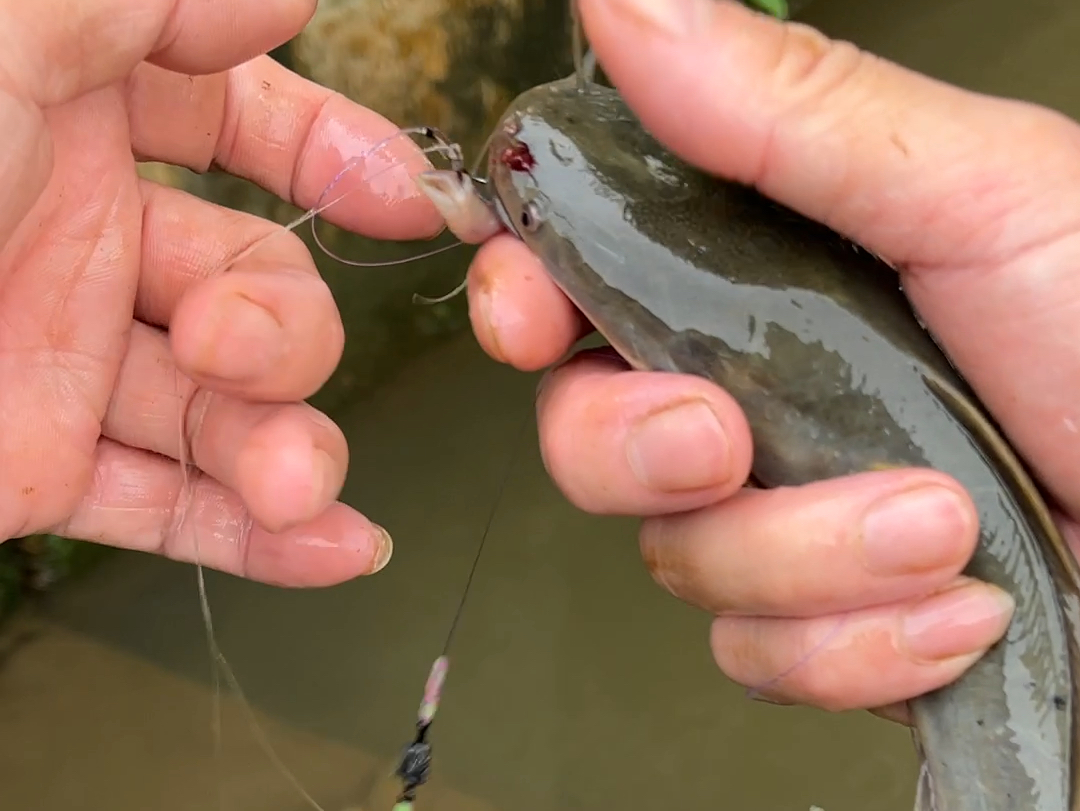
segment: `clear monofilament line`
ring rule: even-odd
[[[198,522],[196,517],[188,525],[192,535],[193,553],[200,606],[211,664],[212,689],[211,726],[214,741],[215,761],[218,769],[217,796],[219,809],[225,808],[221,767],[223,757],[222,724],[222,678],[238,699],[254,738],[271,762],[308,806],[315,811],[325,811],[282,760],[259,721],[218,641],[208,597]],[[338,183],[372,154],[394,138],[411,133],[421,134],[441,142],[422,150],[423,154],[438,153],[445,155],[456,169],[464,165],[459,147],[450,143],[436,130],[429,128],[412,128],[400,132],[378,144],[364,156],[350,160],[321,193],[315,205],[278,230],[269,233],[229,259],[227,265],[233,265],[276,236],[294,231],[306,222],[312,221],[313,231],[315,218],[353,193],[354,188],[326,201],[327,196]],[[196,386],[187,398],[182,395],[181,373],[176,369],[175,377],[179,430],[178,460],[181,471],[180,495],[177,500],[177,513],[172,532],[179,534],[188,520],[195,496],[191,473],[194,462],[192,445],[199,432],[213,396],[209,393],[202,397],[198,413],[191,420],[190,408],[200,390]],[[364,179],[368,182],[384,172],[395,168],[400,164],[389,164]],[[413,260],[406,259],[388,263],[375,263],[371,265],[396,264]],[[450,245],[424,256],[454,247]],[[434,706],[439,702],[436,690]],[[316,234],[316,243],[322,247]]]
[[[746,694],[748,698],[755,699],[762,697],[770,689],[781,682],[805,664],[835,639],[846,624],[849,615],[844,615],[838,619],[833,628],[806,653],[790,666],[777,675],[758,685],[747,689]]]
[[[321,251],[329,257],[343,264],[356,267],[386,267],[404,264],[433,256],[460,246],[459,241],[403,259],[369,262],[348,259],[330,250],[320,239],[313,216],[303,216],[298,225],[310,218],[312,238]],[[405,133],[420,134],[437,141],[436,145],[422,149],[424,154],[442,154],[449,162],[453,171],[464,171],[464,160],[460,146],[451,143],[437,130],[425,127],[402,130],[400,134]],[[325,205],[321,204],[323,199],[351,169],[354,161],[350,160],[329,183],[316,203],[315,209],[321,211],[341,198]],[[391,136],[372,148],[364,159],[385,146],[395,136]],[[383,172],[395,167],[391,165],[368,177],[369,181]]]
[[[425,684],[424,691],[417,718],[417,732],[412,744],[406,748],[406,752],[396,773],[403,779],[403,789],[392,811],[412,811],[416,791],[426,780],[430,762],[431,749],[427,739],[427,734],[439,706],[449,667],[449,650],[456,630],[459,624],[487,540],[491,531],[510,477],[525,430],[530,422],[531,410],[525,416],[514,442],[490,512],[488,516],[475,553],[462,594],[445,639],[441,654],[434,661]]]

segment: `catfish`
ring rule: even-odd
[[[749,186],[708,175],[678,158],[649,134],[615,89],[584,80],[577,75],[529,89],[512,102],[489,140],[488,178],[477,182],[464,173],[434,171],[420,177],[420,185],[444,215],[451,230],[474,241],[505,226],[541,259],[550,277],[616,350],[636,369],[699,375],[721,386],[737,400],[749,420],[754,444],[752,478],[764,487],[792,486],[867,471],[906,467],[934,468],[955,478],[975,500],[980,524],[979,541],[965,574],[998,586],[1014,598],[1016,610],[1003,638],[953,683],[910,701],[913,732],[921,763],[915,811],[1080,811],[1077,761],[1080,568],[1061,536],[1039,487],[992,417],[914,312],[891,265],[837,233],[765,197]]]

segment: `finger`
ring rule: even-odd
[[[192,288],[179,304],[170,326],[171,343],[178,367],[211,387],[261,400],[292,401],[312,395],[328,379],[341,355],[344,339],[343,327],[328,287],[319,278],[302,272],[263,267],[251,257],[239,268]]]
[[[591,326],[548,276],[541,261],[520,240],[508,235],[498,235],[481,246],[470,268],[468,293],[470,317],[475,334],[485,351],[494,359],[526,371],[534,371],[550,365],[563,357],[575,342],[592,330]]]
[[[1014,607],[1008,595],[992,586],[960,577],[951,587],[924,599],[866,609],[845,615],[800,619],[725,617],[714,620],[711,633],[712,650],[719,667],[732,679],[772,700],[812,705],[835,711],[874,708],[906,700],[953,682],[1004,634]]]
[[[904,285],[923,318],[1017,446],[1069,514],[1080,515],[1080,337],[1080,233],[1080,126],[1055,112],[1022,103],[981,96],[939,83],[821,36],[809,28],[756,15],[735,3],[691,0],[683,4],[624,0],[582,0],[582,14],[599,58],[648,128],[683,156],[720,175],[756,184],[764,193],[844,233],[906,269]],[[683,111],[691,111],[693,125],[686,126]],[[666,13],[680,7],[687,17]]]
[[[257,523],[274,532],[314,519],[331,505],[341,491],[347,467],[348,451],[344,435],[330,420],[305,403],[261,404],[237,399],[195,387],[189,379],[178,375],[172,362],[167,335],[136,322],[102,429],[105,436],[118,442],[175,459],[181,458],[181,443],[190,436],[192,462],[227,488],[237,492]]]
[[[381,569],[388,561],[393,547],[386,532],[344,504],[334,503],[314,520],[280,533],[272,533],[254,523],[236,494],[208,477],[193,479],[188,500],[180,467],[174,461],[103,439],[96,450],[93,485],[69,520],[51,529],[59,535],[162,555],[182,562],[198,562],[215,569],[265,583],[295,587],[329,586]]]
[[[977,544],[978,518],[970,497],[952,479],[930,470],[900,470],[862,474],[790,488],[744,491],[725,502],[694,512],[651,519],[641,527],[641,552],[653,577],[676,597],[715,614],[727,613],[788,617],[808,617],[841,612],[920,596],[951,582],[966,565]]]
[[[0,18],[0,27],[5,33],[5,45],[0,51],[0,75],[5,76],[5,90],[15,96],[28,98],[39,107],[54,106],[122,79],[147,58],[168,69],[192,73],[214,73],[272,49],[300,31],[315,11],[316,0],[233,0],[211,3],[188,0],[48,0],[43,4],[5,3]]]
[[[126,88],[133,150],[140,157],[184,166],[202,172],[214,165],[254,183],[303,209],[339,199],[321,215],[341,227],[376,238],[402,240],[432,236],[440,231],[443,223],[428,199],[421,193],[411,178],[431,166],[414,142],[387,119],[317,84],[300,78],[265,55],[214,76],[190,77],[149,64],[139,65]],[[332,180],[347,168],[325,199],[320,199]]]
[[[764,193],[845,234],[896,263],[920,265],[965,265],[1010,253],[1077,220],[1077,204],[1050,209],[1042,202],[1080,181],[1080,128],[1061,115],[1030,105],[983,96],[941,83],[827,38],[807,26],[779,21],[727,1],[582,0],[582,14],[598,57],[649,130],[686,159],[720,175],[756,185]],[[1041,215],[1033,230],[1001,227],[1024,207],[1036,207]]]
[[[751,450],[750,434],[744,415],[730,396],[702,378],[672,374],[632,372],[612,353],[585,352],[550,373],[542,386],[537,404],[542,454],[547,469],[570,502],[593,513],[645,515],[683,511],[719,501],[737,492],[749,473]]]
[[[136,316],[149,324],[168,325],[176,361],[185,374],[218,391],[258,400],[294,401],[310,396],[329,378],[341,357],[345,333],[332,293],[317,273],[307,249],[297,236],[257,217],[212,205],[186,193],[144,181],[141,186],[144,206],[142,266],[136,300]]]
[[[316,273],[310,254],[297,236],[260,217],[206,201],[184,191],[141,179],[139,185],[143,209],[142,216],[141,265],[135,304],[135,317],[147,323],[167,327],[179,302],[192,286],[228,271],[233,262],[244,253],[275,254],[283,267]]]
[[[215,72],[269,50],[299,32],[315,10],[315,0],[230,0],[214,4],[189,0],[46,0],[46,6],[7,2],[0,11],[0,28],[5,35],[0,55],[0,116],[4,123],[5,148],[0,167],[6,192],[0,203],[0,244],[7,241],[13,230],[44,189],[52,170],[52,145],[42,111],[123,79],[147,56],[168,68],[197,73]]]

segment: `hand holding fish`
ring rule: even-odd
[[[241,1],[196,4],[151,0],[46,1],[43,5],[6,4],[2,24],[0,115],[6,139],[0,169],[5,185],[0,212],[0,540],[45,531],[193,560],[197,531],[203,564],[259,580],[295,586],[332,584],[382,567],[391,549],[385,532],[336,499],[344,478],[348,448],[338,427],[302,401],[324,382],[339,360],[344,336],[339,314],[302,241],[279,226],[138,178],[135,160],[155,160],[203,171],[215,165],[307,208],[346,162],[398,131],[389,121],[285,70],[263,53],[297,33],[315,10],[315,0]],[[376,237],[407,239],[433,234],[440,226],[436,213],[408,181],[408,170],[426,166],[418,149],[403,137],[387,148],[386,163],[401,164],[392,183],[359,188],[326,216],[347,228]],[[172,532],[182,500],[180,423],[186,423],[196,475],[182,531]],[[271,236],[274,250],[243,252]]]
[[[647,128],[681,157],[720,176],[752,184],[767,195],[841,232],[896,266],[918,311],[1055,500],[1060,526],[1075,551],[1080,540],[1080,238],[1080,125],[1043,108],[969,93],[909,72],[801,26],[777,22],[732,3],[709,0],[580,0],[581,14],[598,59]],[[543,455],[556,482],[574,503],[592,512],[642,515],[641,552],[657,580],[677,596],[714,614],[713,653],[726,674],[778,701],[808,703],[834,709],[887,707],[952,682],[1003,634],[1013,606],[1006,594],[960,576],[977,542],[977,518],[970,498],[954,480],[929,470],[892,470],[767,491],[744,488],[753,449],[746,419],[730,396],[699,377],[636,372],[608,353],[587,352],[560,366],[544,382],[538,405]],[[522,369],[537,369],[556,361],[589,327],[522,243],[504,234],[484,244],[470,273],[470,299],[476,333],[490,355]]]

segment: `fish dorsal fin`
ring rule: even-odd
[[[976,402],[947,379],[930,371],[924,371],[924,380],[930,389],[969,432],[998,471],[1024,500],[1022,506],[1045,540],[1041,548],[1063,603],[1062,614],[1068,626],[1068,639],[1072,690],[1071,705],[1072,717],[1070,795],[1070,811],[1080,811],[1080,679],[1080,566],[1060,531],[1033,477],[999,430]]]

